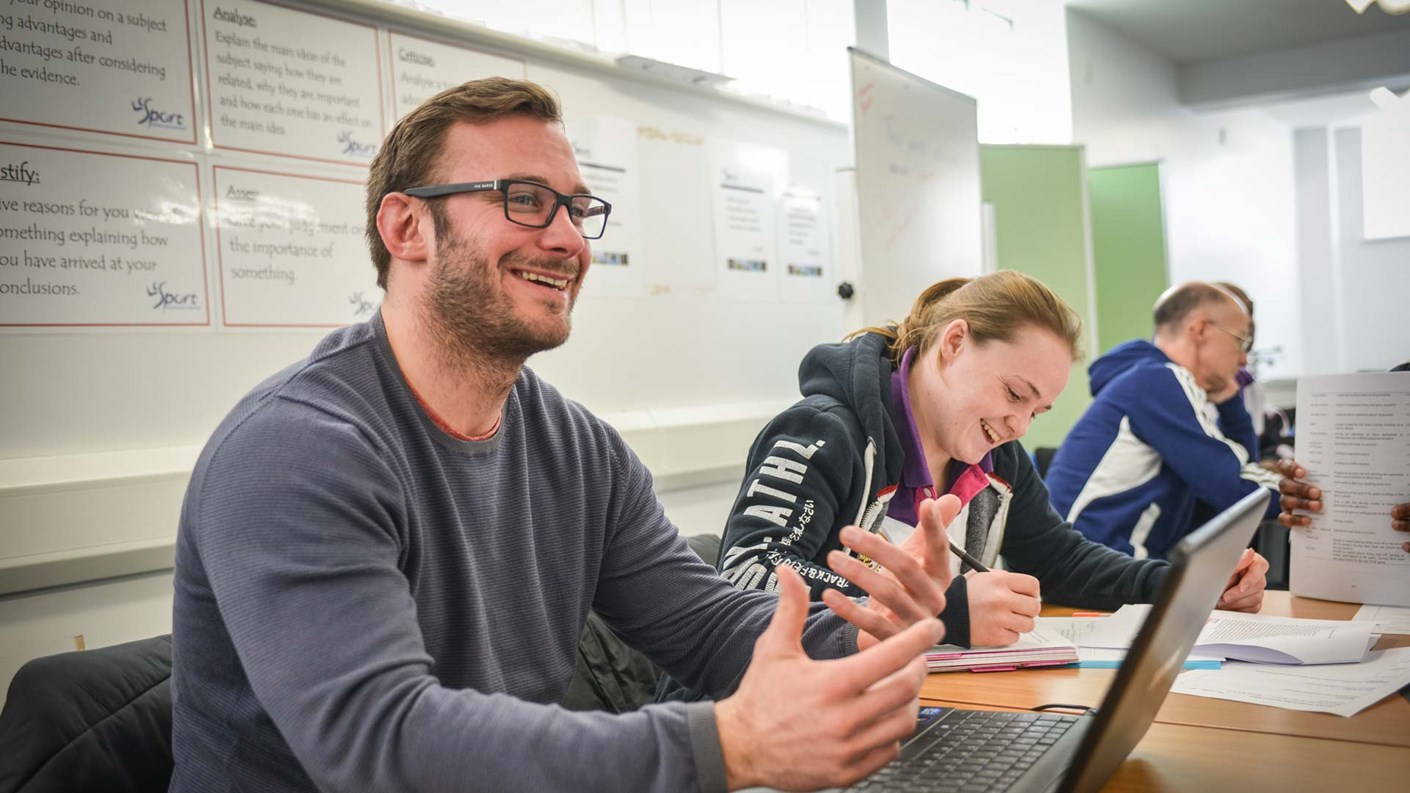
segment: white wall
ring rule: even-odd
[[[1296,130],[1294,134],[1296,202],[1298,223],[1298,274],[1302,290],[1301,312],[1306,375],[1334,373],[1340,370],[1340,343],[1337,331],[1341,324],[1340,278],[1336,272],[1336,230],[1334,226],[1335,189],[1329,133],[1325,127]]]
[[[1261,379],[1295,376],[1303,371],[1302,337],[1298,320],[1301,297],[1296,276],[1292,131],[1288,124],[1260,110],[1197,114],[1178,104],[1175,64],[1080,14],[1068,12],[1068,33],[1074,141],[1086,146],[1089,166],[1161,160],[1171,283],[1187,280],[1229,280],[1245,288],[1255,300],[1259,349],[1281,346],[1282,354],[1258,372]]]
[[[1410,292],[1410,237],[1365,240],[1363,228],[1363,183],[1362,132],[1356,128],[1343,128],[1332,133],[1334,239],[1335,261],[1332,272],[1337,282],[1336,313],[1342,320],[1335,371],[1382,371],[1410,357],[1410,333],[1405,320],[1405,301]],[[1322,370],[1334,370],[1323,365]]]
[[[173,595],[171,570],[0,597],[0,706],[4,702],[11,679],[21,665],[32,658],[74,650],[78,635],[89,650],[170,632]],[[714,484],[657,492],[669,518],[686,535],[723,532],[724,522],[739,487],[739,477]]]
[[[931,0],[887,0],[890,62],[898,67],[978,100],[978,141],[989,144],[1019,143],[1065,145],[1071,142],[1072,122],[1063,3],[1052,0],[987,0],[969,5]]]

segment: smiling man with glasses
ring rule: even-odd
[[[1124,342],[1093,363],[1089,371],[1094,401],[1069,433],[1051,462],[1046,479],[1054,507],[1089,538],[1139,557],[1162,558],[1195,524],[1196,501],[1217,513],[1262,486],[1278,492],[1279,475],[1258,465],[1256,438],[1250,416],[1239,397],[1241,373],[1253,344],[1252,318],[1244,303],[1228,290],[1208,283],[1188,282],[1168,289],[1154,305],[1154,339]],[[1239,565],[1267,571],[1268,562],[1250,550]],[[1308,486],[1294,482],[1294,491],[1283,498],[1303,497]],[[1268,519],[1278,516],[1280,499],[1269,501]]]
[[[803,790],[851,783],[891,760],[914,727],[925,651],[938,640],[950,565],[943,531],[959,504],[934,508],[922,519],[927,545],[920,559],[871,535],[855,547],[887,567],[849,575],[871,600],[809,607],[804,584],[788,570],[780,595],[736,590],[690,550],[653,495],[651,475],[614,430],[525,367],[528,357],[563,344],[591,261],[589,241],[603,236],[612,207],[586,189],[552,94],[531,83],[491,77],[444,91],[401,119],[370,166],[367,192],[367,239],[385,298],[372,320],[330,333],[307,358],[261,384],[219,426],[196,465],[181,515],[175,572],[173,790],[342,791],[710,791],[761,785]],[[575,671],[578,639],[590,610],[670,674],[718,697],[718,703],[652,705],[628,714],[570,712],[560,706]]]

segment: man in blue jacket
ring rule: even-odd
[[[1257,441],[1248,412],[1240,405],[1237,372],[1246,365],[1251,342],[1251,319],[1243,304],[1227,291],[1206,283],[1190,282],[1167,289],[1154,306],[1154,341],[1134,340],[1121,344],[1092,364],[1089,372],[1094,401],[1061,445],[1048,471],[1047,482],[1055,509],[1089,538],[1140,558],[1162,558],[1191,529],[1196,499],[1220,511],[1261,486],[1278,491],[1280,476],[1257,465]],[[1268,518],[1279,514],[1279,498],[1269,500]]]

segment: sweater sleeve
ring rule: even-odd
[[[1248,448],[1241,442],[1232,440],[1221,431],[1211,411],[1207,396],[1188,373],[1168,366],[1150,369],[1138,384],[1142,398],[1130,400],[1130,419],[1132,432],[1157,452],[1163,463],[1189,485],[1197,498],[1218,510],[1226,509],[1259,487],[1277,488],[1279,477],[1251,460]],[[1278,511],[1278,498],[1270,499],[1268,517],[1275,517]]]
[[[1025,452],[1015,442],[1000,448],[1001,456],[996,455],[996,471],[1009,478],[1013,494],[1000,551],[1009,570],[1034,576],[1039,580],[1042,597],[1046,601],[1074,607],[1110,610],[1127,603],[1147,603],[1155,600],[1168,569],[1168,563],[1162,560],[1139,560],[1088,539],[1062,518],[1049,503],[1048,491]],[[1002,459],[1002,471],[997,463]]]
[[[649,471],[619,439],[618,453],[624,465],[622,496],[626,502],[617,526],[613,528],[593,607],[627,642],[641,650],[676,679],[717,699],[732,693],[749,664],[756,639],[767,628],[777,604],[777,595],[758,591],[739,591],[691,551],[675,527],[669,523],[653,490]],[[856,630],[821,603],[813,603],[801,643],[812,658],[836,658],[856,652]]]
[[[183,532],[189,532],[196,556],[183,561],[201,567],[249,688],[316,788],[323,791],[598,790],[664,791],[723,788],[711,705],[674,703],[621,714],[571,712],[555,705],[531,703],[506,694],[443,687],[425,646],[403,564],[414,564],[403,541],[408,484],[358,428],[321,412],[290,406],[243,425],[210,453],[184,506]],[[723,583],[708,584],[709,567],[697,562],[683,596],[718,602],[738,593]],[[730,636],[726,621],[737,616],[754,630],[772,611],[762,603],[735,602],[733,612],[718,617],[713,634]],[[475,581],[446,583],[473,609]],[[744,665],[749,648],[732,648],[727,658],[734,670]],[[814,636],[840,643],[835,623],[827,631],[814,619]],[[678,559],[663,560],[659,575],[667,578]],[[687,629],[700,629],[703,617],[697,614]],[[258,762],[252,753],[240,763]]]
[[[838,547],[837,532],[857,516],[841,514],[843,505],[854,502],[852,476],[860,456],[841,418],[803,403],[777,416],[760,434],[751,449],[747,473],[726,522],[720,566],[722,575],[740,589],[777,592],[776,565],[786,564],[799,570],[815,601],[826,588],[835,588],[852,597],[866,594],[826,566],[826,552]]]
[[[945,629],[942,642],[966,648],[971,647],[970,630],[971,625],[967,595],[967,577],[960,575],[955,577],[947,591],[945,606],[939,617]]]

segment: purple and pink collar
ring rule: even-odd
[[[917,525],[919,505],[924,498],[934,498],[938,495],[925,458],[919,434],[911,409],[908,386],[910,368],[917,348],[913,347],[904,352],[900,365],[892,372],[892,418],[897,428],[904,460],[900,481],[887,511],[888,516],[911,525]],[[989,476],[993,471],[992,453],[987,453],[977,464],[969,464],[953,459],[947,467],[948,492],[956,495],[964,505],[990,484]]]

